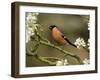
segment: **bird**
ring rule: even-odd
[[[50,25],[52,26],[49,26],[49,28],[51,31],[51,35],[52,37],[57,43],[62,45],[69,44],[76,48],[77,48],[77,46],[70,42],[66,36],[59,30],[58,26],[54,25]]]

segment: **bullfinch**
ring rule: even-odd
[[[54,40],[58,43],[62,45],[67,44],[69,44],[76,48],[77,46],[70,42],[64,35],[64,33],[63,35],[59,29],[58,29],[56,25],[52,25],[50,26],[49,27],[50,31],[51,29],[51,34]]]

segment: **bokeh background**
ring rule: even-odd
[[[77,15],[63,14],[59,14],[43,13],[39,13],[38,18],[38,22],[36,22],[42,25],[41,28],[43,29],[43,33],[41,33],[43,36],[44,37],[49,40],[49,41],[57,46],[58,46],[64,49],[65,50],[66,50],[73,53],[74,54],[78,55],[83,61],[85,58],[89,58],[89,54],[86,50],[82,48],[78,49],[75,48],[70,45],[60,45],[56,43],[53,39],[51,35],[51,32],[48,27],[51,25],[56,25],[67,38],[73,43],[77,40],[76,39],[80,37],[84,39],[86,43],[87,44],[89,36],[88,28],[89,16],[90,15]],[[57,57],[62,59],[65,55],[61,52],[51,47],[46,46],[44,45],[40,45],[37,50],[36,53],[41,56],[48,57]],[[26,55],[26,67],[45,66],[50,66],[50,65],[37,59],[36,57],[32,56]],[[77,60],[75,58],[68,56],[67,57],[68,61],[70,64],[71,65],[79,64]],[[36,44],[31,41],[29,41],[26,45],[26,46],[28,49],[29,51],[32,48],[34,48],[34,44]]]

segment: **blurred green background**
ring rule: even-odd
[[[79,56],[82,60],[86,58],[89,58],[89,54],[85,49],[81,48],[82,49],[77,49],[69,45],[59,45],[52,39],[51,32],[48,27],[51,25],[56,25],[67,38],[73,43],[77,40],[76,39],[80,37],[84,39],[86,43],[87,43],[89,36],[88,27],[89,15],[75,15],[63,14],[59,14],[43,13],[39,13],[38,18],[38,23],[42,25],[43,33],[40,33],[44,36],[43,37],[47,38],[50,42],[62,48]],[[37,50],[36,52],[37,54],[42,56],[47,57],[47,56],[50,57],[50,56],[53,57],[63,58],[64,56],[64,54],[59,51],[55,49],[44,45],[40,45]],[[26,55],[26,67],[44,66],[48,66],[50,65],[37,59],[36,57],[32,56]],[[76,59],[69,56],[67,57],[69,64],[70,62],[70,65],[78,64],[77,60]],[[32,45],[36,44],[31,41],[29,41],[26,45],[26,46],[28,49],[29,51],[32,47],[33,48],[35,47]]]

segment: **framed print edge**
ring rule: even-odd
[[[92,6],[88,6],[72,5],[66,5],[54,4],[50,4],[36,3],[20,2],[15,2],[11,4],[11,76],[16,78],[29,77],[33,77],[46,76],[50,76],[61,75],[65,75],[80,74],[97,73],[98,69],[96,68],[98,68],[97,65],[98,67],[97,63],[98,65],[97,60],[97,52],[98,54],[97,49],[98,51],[97,43],[98,45],[97,40],[97,35],[98,37],[97,31],[98,27],[97,29],[97,7]],[[40,6],[51,7],[66,8],[73,8],[77,9],[75,8],[82,9],[91,9],[95,10],[95,70],[80,71],[66,72],[59,72],[49,73],[33,74],[22,74],[18,73],[20,72],[20,67],[19,63],[20,61],[19,56],[20,52],[19,54],[20,47],[19,46],[20,42],[19,40],[20,30],[19,26],[20,28],[19,23],[20,25],[19,19],[20,15],[19,12],[19,8],[21,5],[28,6],[34,6],[32,5],[37,6],[38,6],[42,7]]]
[[[95,67],[95,71],[97,74],[98,70],[98,7],[96,7],[95,10],[95,50],[96,48],[95,53],[95,65],[96,63]]]
[[[11,65],[12,63],[11,68],[11,76],[13,77],[17,77],[18,74],[19,76],[19,35],[18,30],[19,32],[19,26],[18,28],[19,24],[19,14],[17,14],[17,17],[16,14],[17,13],[20,13],[18,12],[19,8],[18,10],[18,5],[15,4],[17,3],[12,3],[11,6]]]

